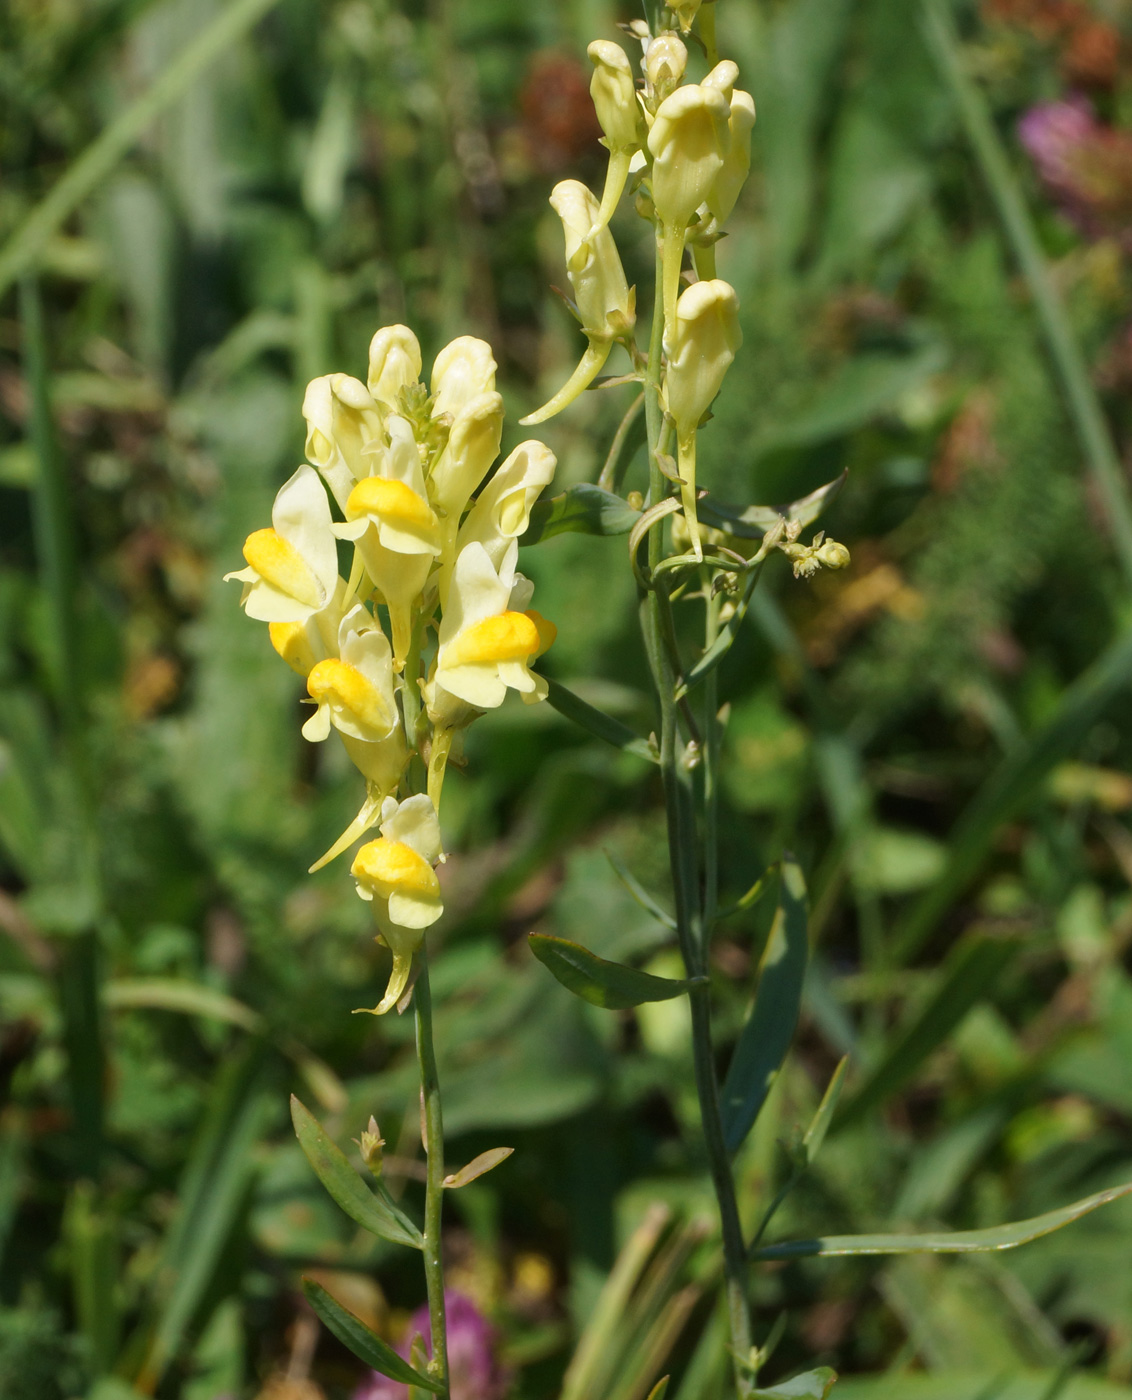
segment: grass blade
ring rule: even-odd
[[[1084,736],[1109,703],[1132,681],[1132,629],[1121,634],[1063,694],[1051,718],[1030,740],[1012,752],[978,792],[950,835],[948,864],[937,882],[923,893],[894,934],[891,956],[898,963],[905,963],[919,952],[944,912],[980,871],[998,831],[1024,807],[1056,764],[1079,747]]]
[[[1044,257],[1037,232],[982,94],[964,69],[959,41],[949,15],[939,0],[921,0],[923,24],[929,47],[951,92],[1009,241],[1030,290],[1052,360],[1062,385],[1088,467],[1104,503],[1117,553],[1127,579],[1132,579],[1132,510],[1125,477],[1090,371]]]
[[[807,1240],[788,1241],[762,1248],[752,1253],[753,1260],[779,1260],[806,1257],[988,1252],[1012,1249],[1054,1232],[1099,1208],[1132,1193],[1132,1181],[1097,1193],[1066,1207],[1026,1220],[986,1229],[954,1232],[940,1231],[917,1234],[889,1234],[821,1237]]]
[[[304,1277],[302,1281],[303,1292],[313,1309],[329,1330],[363,1362],[387,1377],[400,1383],[420,1387],[433,1393],[444,1394],[446,1389],[440,1382],[414,1369],[357,1317],[341,1305],[316,1281]]]
[[[941,1045],[974,1005],[982,999],[1020,948],[1018,940],[976,934],[965,938],[943,970],[939,986],[926,1005],[897,1033],[880,1062],[836,1119],[838,1128],[858,1119],[893,1095],[911,1080],[928,1057]]]
[[[779,905],[761,961],[755,1003],[736,1045],[721,1095],[724,1134],[728,1150],[734,1152],[743,1142],[754,1123],[790,1045],[797,1023],[809,950],[805,883],[800,867],[790,856],[783,856]]]
[[[304,1153],[326,1190],[345,1213],[369,1232],[392,1242],[419,1249],[423,1248],[423,1238],[414,1224],[388,1197],[370,1190],[342,1152],[300,1101],[292,1094],[291,1111],[295,1131]]]
[[[142,95],[124,109],[77,159],[11,236],[0,252],[0,297],[20,275],[34,266],[47,243],[85,198],[105,179],[154,119],[181,97],[201,71],[233,46],[278,0],[234,0],[186,46]]]

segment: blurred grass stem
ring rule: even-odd
[[[707,962],[703,903],[700,886],[700,848],[697,833],[692,772],[680,753],[676,678],[668,644],[673,633],[669,599],[663,582],[654,577],[665,547],[662,527],[648,531],[650,585],[641,606],[642,631],[660,708],[660,761],[664,791],[678,939],[688,978],[703,976]],[[750,1313],[747,1296],[748,1267],[733,1177],[724,1138],[710,1024],[710,987],[706,980],[690,990],[694,1072],[710,1172],[720,1212],[723,1247],[725,1288],[737,1393],[742,1398],[750,1389],[745,1364],[751,1349]],[[656,254],[654,303],[646,378],[645,405],[649,449],[650,503],[655,505],[667,495],[668,485],[659,463],[665,430],[660,398],[662,358],[664,263],[659,239]]]
[[[954,97],[962,122],[1016,258],[1027,283],[1093,480],[1106,510],[1114,544],[1127,580],[1132,583],[1132,509],[1127,481],[1084,356],[1050,272],[1031,217],[982,94],[964,68],[959,38],[952,20],[941,0],[921,0],[923,25],[929,49]]]
[[[275,4],[278,0],[234,0],[170,63],[145,92],[123,110],[69,168],[28,215],[0,251],[0,296],[25,272],[34,267],[48,243],[89,194],[105,179],[154,119],[185,93],[202,69],[223,54]]]
[[[442,1108],[433,1037],[432,1007],[426,944],[422,944],[419,954],[420,970],[414,991],[417,1049],[421,1078],[423,1136],[427,1159],[424,1247],[423,1253],[430,1320],[432,1358],[429,1363],[429,1373],[444,1383],[446,1396],[449,1383],[443,1267],[441,1237],[444,1167]]]

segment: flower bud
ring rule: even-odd
[[[723,165],[706,199],[709,210],[719,223],[724,222],[731,214],[750,169],[751,132],[755,121],[755,104],[750,94],[741,90],[733,90],[730,96],[730,115],[729,119],[730,143]]]
[[[434,399],[432,412],[435,417],[446,413],[454,416],[472,400],[480,395],[494,391],[497,366],[490,346],[486,341],[469,336],[462,336],[453,340],[438,353],[434,362],[430,386]]]
[[[552,480],[556,466],[555,454],[541,442],[533,440],[519,445],[500,466],[473,506],[459,532],[457,543],[457,555],[470,543],[477,542],[483,545],[493,566],[499,570],[511,541],[519,537],[527,527],[532,506],[542,490]]]
[[[469,498],[483,480],[499,451],[503,419],[503,400],[497,392],[485,392],[468,401],[456,415],[445,449],[432,467],[428,487],[431,500],[447,517],[450,538],[454,538],[456,526]]]
[[[649,43],[643,61],[643,68],[650,95],[660,104],[678,87],[684,76],[687,60],[687,50],[684,44],[673,32],[663,32]]]
[[[587,53],[595,67],[589,88],[597,117],[610,151],[635,151],[640,147],[643,123],[631,66],[622,48],[611,40],[595,40],[588,45]]]
[[[825,567],[835,570],[847,567],[851,563],[850,553],[847,547],[839,542],[832,539],[827,539],[816,549],[816,556]]]
[[[363,1130],[359,1143],[363,1160],[373,1176],[379,1179],[382,1173],[384,1140],[381,1136],[376,1119],[371,1115],[367,1129]]]
[[[613,236],[606,227],[591,233],[599,211],[596,199],[586,186],[577,180],[565,180],[554,186],[549,202],[562,221],[568,274],[584,329],[591,338],[614,339],[634,325],[634,298],[630,292]]]
[[[675,14],[683,32],[688,33],[701,6],[702,0],[669,0],[669,6]]]
[[[682,294],[677,303],[665,383],[665,404],[676,425],[679,471],[684,509],[695,554],[702,558],[696,508],[696,432],[700,421],[714,399],[742,341],[738,320],[738,298],[730,284],[717,279],[695,283]]]
[[[723,164],[730,138],[728,129],[729,103],[718,87],[692,84],[678,88],[660,104],[648,140],[648,146],[653,158],[652,185],[653,200],[659,216],[667,228],[685,229],[704,202]]]
[[[402,324],[379,329],[371,341],[369,352],[368,388],[374,399],[390,408],[396,408],[400,390],[419,380],[422,362],[419,344],[413,331]]]

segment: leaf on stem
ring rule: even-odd
[[[664,926],[673,931],[677,929],[676,921],[648,892],[615,854],[606,850],[605,855],[620,882],[643,909]]]
[[[1011,1249],[1033,1241],[1057,1230],[1109,1203],[1132,1193],[1132,1181],[1097,1193],[1063,1208],[1026,1220],[981,1230],[927,1232],[920,1234],[891,1234],[832,1236],[783,1242],[758,1249],[751,1254],[752,1259],[760,1261],[809,1257],[989,1252]]]
[[[838,1378],[836,1372],[829,1368],[824,1367],[813,1371],[801,1374],[770,1388],[758,1388],[751,1393],[751,1400],[826,1400]]]
[[[510,1147],[496,1147],[488,1150],[480,1154],[460,1170],[444,1177],[442,1184],[445,1188],[454,1189],[464,1186],[490,1171],[513,1154],[514,1149]]]
[[[813,523],[837,496],[847,480],[847,469],[839,477],[796,501],[780,506],[738,506],[717,500],[708,493],[700,501],[698,511],[701,521],[734,536],[746,538],[759,538],[781,518],[797,523],[804,528]]]
[[[721,628],[715,640],[686,675],[677,688],[675,695],[677,701],[681,700],[722,662],[733,644],[745,617],[762,571],[762,562],[752,566],[748,574],[744,591],[732,614]]]
[[[772,880],[779,875],[779,865],[775,863],[767,869],[737,901],[726,909],[719,912],[717,918],[721,920],[732,917],[738,913],[745,911],[760,901],[763,896],[769,890]]]
[[[314,1311],[330,1331],[364,1363],[380,1373],[399,1383],[419,1387],[436,1394],[445,1394],[445,1388],[441,1382],[413,1368],[356,1316],[337,1302],[329,1292],[314,1280],[304,1277],[302,1281],[303,1292]]]
[[[518,541],[521,546],[533,545],[559,534],[571,532],[600,536],[614,536],[628,533],[639,519],[641,513],[629,506],[623,498],[590,483],[580,483],[570,487],[562,494],[535,504],[531,510],[528,527]]]
[[[796,1028],[808,955],[808,920],[805,883],[800,867],[792,856],[783,856],[778,908],[760,964],[758,986],[754,1006],[735,1047],[723,1089],[721,1106],[727,1150],[734,1152],[741,1145],[753,1125],[785,1057]]]
[[[369,1232],[387,1240],[419,1249],[423,1248],[423,1237],[414,1224],[396,1205],[379,1182],[377,1194],[370,1190],[342,1152],[296,1096],[291,1096],[291,1110],[295,1131],[305,1155],[327,1191],[344,1212]]]
[[[813,1163],[823,1143],[839,1101],[849,1063],[851,1058],[846,1054],[837,1066],[812,1121],[802,1140],[802,1146],[807,1166]]]
[[[626,1009],[645,1003],[669,1000],[686,993],[702,979],[680,980],[659,977],[598,957],[577,943],[548,935],[530,934],[529,939],[531,950],[563,986],[590,1004],[613,1010]]]
[[[601,489],[618,491],[634,456],[647,443],[647,423],[643,411],[645,397],[643,391],[632,403],[624,416],[611,444],[607,458],[598,480],[598,485]]]
[[[618,748],[654,763],[659,762],[659,755],[650,741],[640,738],[628,727],[613,717],[591,705],[559,682],[549,679],[547,701],[561,715],[593,735]]]

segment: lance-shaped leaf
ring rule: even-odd
[[[701,499],[698,510],[700,520],[734,536],[748,538],[759,538],[781,518],[797,523],[803,528],[813,523],[832,502],[845,484],[848,473],[846,469],[839,477],[796,501],[780,506],[736,506],[717,500],[709,494]]]
[[[785,1057],[796,1028],[808,955],[808,920],[804,877],[795,859],[783,855],[779,904],[760,964],[755,1003],[734,1050],[722,1094],[723,1127],[728,1151],[736,1151],[753,1125]]]
[[[376,1371],[399,1383],[420,1387],[433,1393],[444,1394],[445,1388],[442,1383],[413,1368],[356,1316],[337,1302],[329,1292],[314,1280],[304,1277],[302,1281],[303,1292],[314,1311],[331,1332],[362,1361]]]
[[[529,939],[531,950],[563,986],[587,1002],[608,1009],[627,1009],[644,1003],[669,1000],[684,994],[704,979],[678,980],[655,976],[599,957],[577,943],[548,935],[530,934]]]
[[[825,1367],[796,1376],[771,1388],[757,1388],[752,1393],[752,1400],[824,1400],[830,1393],[838,1377],[836,1372],[829,1368]]]
[[[654,763],[659,762],[659,754],[653,744],[637,735],[620,721],[591,705],[566,687],[553,680],[548,680],[548,702],[562,716],[593,735],[618,748]]]
[[[465,1186],[491,1170],[514,1153],[514,1149],[510,1147],[497,1147],[481,1153],[460,1170],[444,1177],[442,1184],[445,1188],[453,1189]]]
[[[640,512],[630,507],[623,498],[590,483],[580,483],[568,488],[564,493],[544,501],[537,502],[532,508],[527,529],[519,539],[520,546],[532,545],[559,534],[573,532],[599,536],[613,536],[629,533],[640,516]]]
[[[778,1260],[816,1256],[879,1255],[988,1252],[1007,1250],[1026,1244],[1053,1232],[1105,1205],[1132,1193],[1132,1181],[1097,1193],[1066,1207],[1026,1220],[981,1230],[927,1232],[920,1234],[891,1234],[830,1236],[783,1242],[754,1250],[750,1256],[755,1260]]]
[[[342,1152],[298,1099],[292,1095],[291,1102],[292,1118],[296,1134],[307,1159],[330,1195],[345,1213],[371,1233],[390,1241],[419,1249],[423,1248],[423,1238],[415,1225],[396,1205],[380,1183],[377,1187],[378,1195],[370,1190]]]

